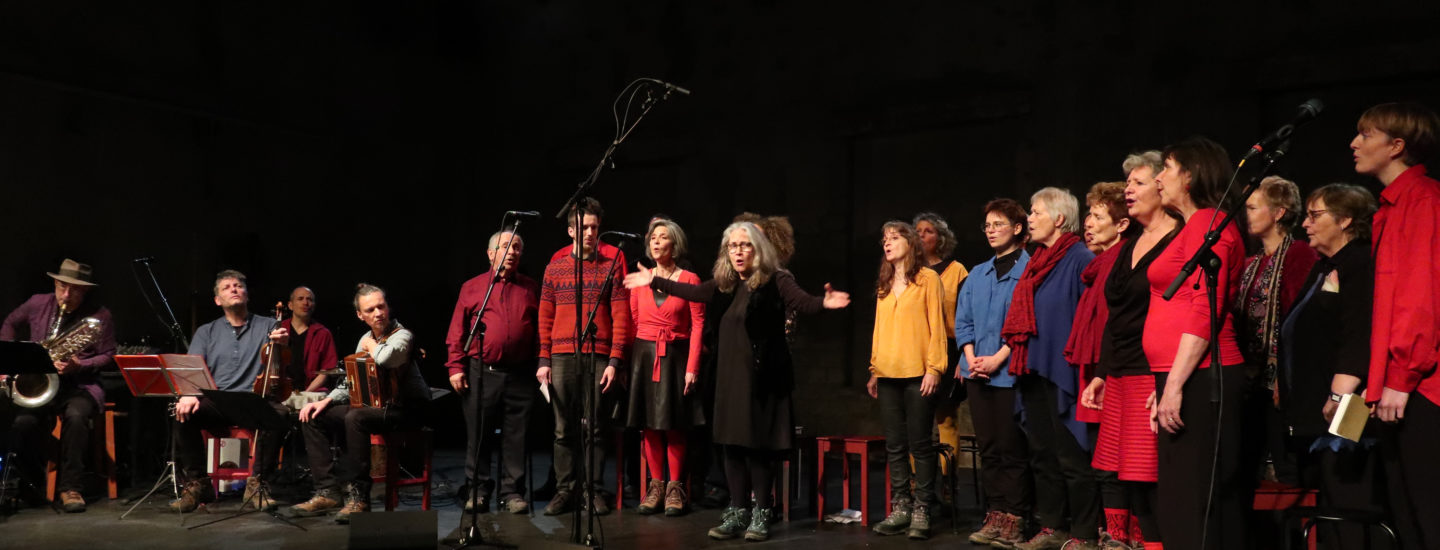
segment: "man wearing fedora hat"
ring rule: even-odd
[[[113,367],[117,344],[109,310],[85,298],[95,285],[91,266],[65,258],[57,272],[46,274],[54,280],[54,293],[36,294],[8,315],[0,328],[0,340],[44,341],[53,331],[64,332],[77,322],[88,317],[101,321],[101,333],[91,344],[69,358],[53,363],[60,375],[61,389],[54,399],[38,408],[21,408],[8,403],[0,403],[0,426],[10,426],[9,435],[3,439],[9,451],[16,451],[21,473],[29,480],[42,480],[45,455],[25,451],[44,448],[42,439],[49,434],[58,414],[62,419],[60,446],[60,473],[55,487],[66,512],[84,512],[86,504],[80,492],[83,486],[84,462],[91,435],[90,422],[105,398],[99,382],[99,371]]]

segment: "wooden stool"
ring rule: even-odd
[[[849,456],[854,454],[859,456],[861,464],[861,525],[869,525],[869,509],[868,486],[869,480],[869,458],[873,446],[883,456],[885,439],[880,436],[817,436],[817,462],[816,507],[819,520],[823,522],[825,510],[824,488],[825,458],[829,451],[843,451],[842,486],[843,503],[845,508],[850,508],[850,471]],[[891,501],[891,478],[887,467],[885,471],[885,507],[888,512]]]
[[[416,430],[396,431],[370,435],[372,446],[383,445],[385,449],[385,473],[381,476],[371,476],[374,482],[385,482],[385,511],[393,511],[398,504],[399,487],[420,485],[423,489],[422,510],[430,510],[432,493],[431,477],[433,469],[433,432],[428,427]],[[419,476],[408,478],[400,478],[400,454],[405,448],[419,446],[423,453],[423,469]]]
[[[221,467],[221,445],[217,444],[211,452],[212,461],[215,466],[210,472],[210,477],[214,491],[218,495],[220,491],[220,481],[228,481],[245,480],[254,475],[253,466],[257,440],[255,430],[233,426],[223,431],[217,431],[201,430],[206,446],[211,440],[234,439],[247,441],[245,454],[244,467]]]
[[[92,436],[92,444],[95,453],[94,462],[97,469],[107,480],[107,495],[110,500],[118,497],[118,488],[116,466],[115,417],[129,414],[117,411],[113,402],[106,402],[95,420],[103,420],[103,430],[104,444],[100,445]],[[46,495],[49,500],[54,501],[56,497],[57,474],[59,466],[53,455],[46,465],[47,484]],[[63,419],[57,414],[57,419],[51,435],[58,441],[61,435]]]

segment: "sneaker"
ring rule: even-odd
[[[666,484],[664,503],[664,515],[671,517],[675,517],[685,514],[687,503],[687,495],[681,482],[677,481],[671,481]]]
[[[590,511],[593,515],[600,516],[608,515],[610,512],[610,508],[607,503],[608,498],[605,498],[604,494],[597,492],[588,499],[591,507]]]
[[[1060,550],[1071,538],[1069,533],[1051,528],[1043,528],[1027,541],[1013,546],[1018,550]]]
[[[278,503],[269,496],[269,491],[266,482],[255,476],[247,478],[243,495],[242,508],[253,509],[257,509],[263,511],[271,511],[278,507]]]
[[[551,498],[544,511],[544,515],[549,516],[557,516],[572,511],[574,504],[572,500],[572,493],[568,491],[557,491],[553,497]]]
[[[720,525],[709,530],[708,535],[711,539],[722,540],[733,539],[745,531],[751,521],[751,510],[744,508],[729,506],[722,512],[722,521]]]
[[[895,498],[892,505],[892,511],[885,520],[875,525],[872,529],[875,533],[882,535],[895,535],[904,533],[911,522],[911,514],[912,504],[908,498]]]
[[[316,492],[312,498],[302,503],[287,507],[281,510],[281,514],[287,517],[296,518],[320,516],[341,508],[343,504],[331,491]]]
[[[1023,517],[1017,515],[1001,512],[997,521],[998,532],[990,543],[992,547],[1003,549],[1015,548],[1018,544],[1025,540],[1023,535],[1026,528],[1026,523]]]
[[[664,496],[666,487],[664,481],[657,479],[652,479],[649,484],[645,497],[638,507],[638,512],[643,515],[651,515],[661,511],[661,501]]]
[[[86,503],[82,496],[78,491],[70,490],[65,490],[60,496],[62,506],[65,512],[70,513],[77,513],[86,511]]]
[[[510,495],[503,500],[503,504],[506,511],[512,514],[524,514],[530,511],[529,503],[524,498],[519,495]]]
[[[753,510],[750,524],[746,530],[744,535],[745,541],[758,542],[768,540],[768,531],[771,520],[774,516],[774,508],[761,508],[757,506]]]
[[[207,476],[184,483],[182,487],[180,496],[168,504],[172,511],[187,513],[194,511],[199,505],[215,501],[215,494],[210,480]]]
[[[999,533],[1000,520],[1003,513],[995,510],[990,510],[986,515],[980,528],[969,536],[968,540],[973,544],[986,545],[991,544]]]
[[[473,500],[469,498],[468,493],[465,499],[464,511],[471,513],[477,512],[482,514],[490,512],[489,495],[483,492],[475,496]]]
[[[909,528],[907,532],[908,538],[912,540],[928,540],[930,531],[930,518],[928,512],[928,506],[922,504],[914,506],[911,511]]]
[[[368,491],[364,491],[352,486],[348,493],[344,505],[335,516],[335,522],[341,524],[349,524],[351,516],[356,513],[369,512],[370,508],[369,496]]]

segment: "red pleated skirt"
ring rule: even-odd
[[[1098,439],[1093,455],[1092,466],[1098,469],[1117,472],[1119,479],[1125,481],[1156,482],[1158,478],[1157,440],[1149,425],[1149,412],[1145,407],[1146,400],[1155,389],[1154,375],[1119,376],[1107,376],[1104,388],[1102,415]]]

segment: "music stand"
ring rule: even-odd
[[[255,427],[255,444],[252,448],[252,462],[254,458],[254,450],[258,449],[262,431],[283,431],[289,429],[289,417],[276,411],[265,397],[249,391],[224,391],[213,389],[203,389],[203,395],[233,418],[239,419],[238,425]],[[262,510],[260,503],[270,500],[267,485],[257,479],[258,487],[241,505],[240,510],[228,516],[190,527],[194,529]],[[268,514],[275,519],[304,531],[308,530],[273,511]],[[245,509],[253,501],[258,501],[250,511]]]
[[[22,342],[0,341],[0,375],[14,376],[24,374],[29,375],[56,374],[57,370],[47,350],[42,345],[32,342]],[[4,458],[3,474],[0,474],[0,507],[7,506],[12,495],[7,494],[12,472],[16,467],[14,457],[16,452],[12,449],[7,449]],[[39,491],[30,481],[21,478],[22,482],[33,490]],[[50,505],[59,513],[53,501]]]
[[[215,388],[215,383],[203,357],[196,355],[162,354],[158,355],[116,355],[115,360],[132,394],[137,397],[168,397],[172,400],[169,409],[172,414],[181,396],[199,396],[203,390]],[[120,516],[121,521],[169,481],[176,498],[180,496],[175,461],[175,439],[171,428],[168,437],[166,467],[152,488]],[[184,517],[182,513],[180,525],[184,525]]]

